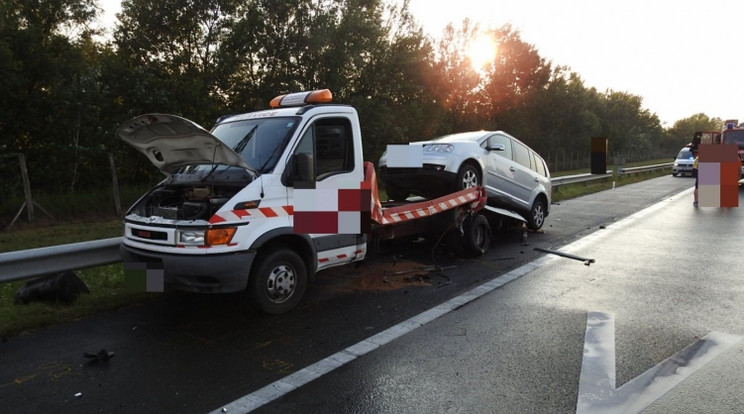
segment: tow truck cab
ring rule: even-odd
[[[148,278],[162,277],[162,286],[195,292],[234,292],[249,289],[262,309],[271,313],[285,312],[297,304],[304,292],[308,277],[321,269],[361,260],[366,255],[366,236],[353,223],[355,211],[339,211],[339,196],[359,190],[365,179],[359,122],[356,110],[350,106],[331,104],[331,91],[322,90],[280,96],[271,101],[271,110],[221,117],[210,132],[185,118],[164,114],[149,114],[132,119],[119,128],[117,135],[143,154],[167,176],[164,180],[133,204],[124,217],[124,237],[120,249],[123,260],[131,269],[146,269]],[[343,225],[332,234],[325,230],[298,233],[295,228],[302,220],[306,228],[319,224],[302,219],[321,217],[325,220]],[[329,212],[315,217],[297,215],[296,210]],[[301,189],[309,189],[324,197],[301,197]]]

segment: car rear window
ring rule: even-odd
[[[533,158],[533,166],[534,166],[533,170],[542,176],[547,176],[546,169],[545,165],[541,157],[537,154],[533,152],[532,151],[531,155]]]

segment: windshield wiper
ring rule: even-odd
[[[253,126],[248,132],[238,143],[233,149],[235,152],[242,156],[241,154],[248,142],[253,136],[255,132],[258,127],[258,123],[257,125]]]

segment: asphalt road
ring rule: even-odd
[[[11,412],[205,413],[225,407],[228,412],[242,412],[230,402],[260,401],[270,389],[273,397],[255,412],[396,412],[576,412],[582,372],[588,312],[597,311],[614,319],[616,383],[607,392],[619,396],[635,378],[711,332],[744,336],[738,307],[744,292],[733,270],[740,224],[739,209],[692,209],[690,194],[668,198],[692,186],[692,179],[667,176],[553,205],[544,232],[529,233],[525,244],[519,231],[502,229],[486,256],[462,260],[428,241],[390,244],[361,266],[347,266],[320,273],[299,308],[285,315],[267,317],[247,306],[240,295],[164,294],[144,304],[23,335],[0,344],[0,403]],[[742,344],[736,343],[648,406],[649,412],[723,412],[742,405]],[[575,254],[596,260],[590,264],[533,250],[567,247]],[[108,362],[90,364],[82,354],[104,349],[115,354]],[[488,292],[461,303],[457,300],[478,286],[492,286]],[[308,383],[290,392],[294,380],[315,366]],[[662,200],[662,204],[640,215],[626,218]],[[424,318],[443,306],[451,308],[419,323]],[[703,411],[689,410],[702,403]],[[394,338],[379,340],[394,331]]]

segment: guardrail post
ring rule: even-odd
[[[622,176],[624,167],[625,159],[625,157],[620,156],[616,156],[615,158],[616,170],[616,174],[619,179]]]

